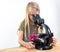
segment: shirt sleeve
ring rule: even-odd
[[[24,23],[21,23],[19,27],[18,26],[18,31],[21,31],[19,30],[24,31]]]

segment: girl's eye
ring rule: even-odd
[[[32,8],[38,10],[38,8],[34,7]]]

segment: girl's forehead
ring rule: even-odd
[[[38,9],[40,7],[36,6],[33,5],[34,6],[32,6],[32,5],[27,7],[29,8],[33,8]]]
[[[32,8],[34,9],[38,9],[38,7],[33,6]]]

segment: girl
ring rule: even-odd
[[[33,15],[40,14],[40,10],[38,4],[35,2],[29,2],[26,8],[26,18],[23,20],[18,29],[19,33],[18,34],[18,41],[21,45],[26,47],[27,48],[31,48],[29,49],[34,48],[35,48],[35,45],[31,44],[34,43],[28,39],[28,35],[31,35],[34,31],[35,34],[40,33],[42,33],[42,29],[38,28],[36,28],[36,27],[33,20],[33,16],[31,15],[35,14]],[[55,45],[56,41],[53,37],[53,42]]]

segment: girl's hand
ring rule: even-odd
[[[53,46],[55,46],[57,41],[56,38],[53,37]]]
[[[35,45],[33,45],[33,42],[26,42],[25,45],[25,47],[30,49],[35,48]]]

